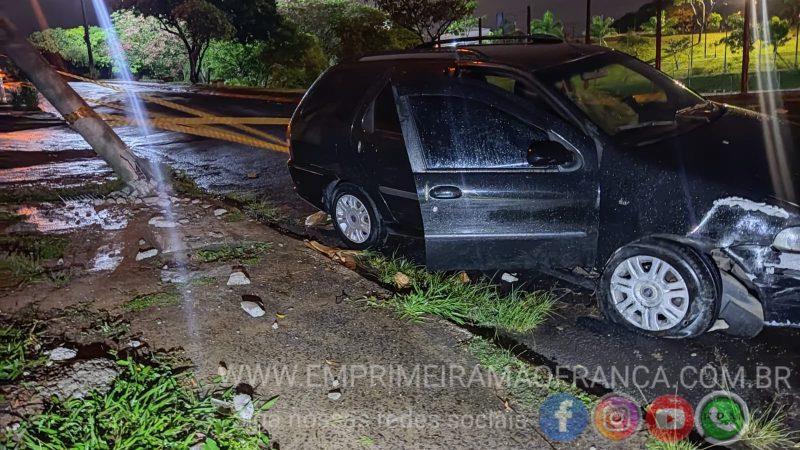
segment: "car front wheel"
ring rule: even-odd
[[[692,248],[671,241],[654,239],[628,245],[618,250],[610,259],[601,278],[600,295],[600,305],[606,317],[611,321],[641,333],[657,337],[684,338],[699,336],[710,328],[718,313],[719,284],[715,280],[719,275],[713,265],[704,260],[704,256]]]
[[[385,226],[381,217],[368,195],[361,188],[349,183],[343,183],[336,188],[331,205],[330,213],[338,235],[349,248],[360,250],[379,248],[383,242],[385,234]]]

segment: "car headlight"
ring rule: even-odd
[[[800,252],[800,227],[795,227],[782,230],[775,238],[773,243],[773,247],[781,251],[794,252]]]

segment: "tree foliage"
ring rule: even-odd
[[[606,45],[605,38],[615,33],[615,29],[613,28],[614,22],[614,18],[601,16],[593,16],[590,25],[590,33],[591,37],[602,45]]]
[[[672,35],[677,34],[677,30],[678,22],[676,18],[672,17],[667,17],[666,11],[661,11],[662,21],[662,35]],[[646,33],[655,34],[657,26],[657,17],[652,15],[649,20],[641,25],[642,31]]]
[[[773,52],[776,56],[779,48],[788,42],[791,38],[790,34],[791,26],[789,20],[781,18],[777,16],[773,16],[770,20],[769,27],[769,35],[770,43],[773,48]]]
[[[474,0],[375,0],[375,4],[389,15],[392,22],[412,32],[423,42],[437,41],[446,31],[452,23],[466,17],[474,12],[477,4]]]
[[[235,31],[228,18],[221,10],[205,0],[121,0],[121,7],[130,8],[146,16],[150,16],[158,20],[163,30],[177,37],[183,43],[189,62],[190,81],[194,83],[199,82],[203,59],[212,39],[225,39],[231,37]]]
[[[741,11],[728,16],[725,20],[726,27],[729,31],[726,37],[720,40],[719,43],[723,44],[727,44],[731,51],[735,53],[744,48],[744,17]],[[748,43],[749,49],[752,49],[755,45],[757,33],[750,33],[750,42]]]
[[[557,20],[554,15],[550,10],[546,10],[541,19],[531,19],[531,34],[542,34],[555,36],[564,39],[564,26],[562,22]]]
[[[235,29],[235,37],[239,42],[248,43],[255,41],[262,41],[266,42],[280,35],[282,23],[275,0],[208,0],[225,14]]]
[[[409,40],[413,38],[408,31],[390,27],[388,15],[379,9],[364,4],[355,0],[280,0],[278,4],[279,12],[291,23],[296,24],[300,31],[317,37],[332,63],[353,59],[369,53],[404,47],[408,46]]]

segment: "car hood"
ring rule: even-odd
[[[618,223],[633,227],[639,235],[658,233],[682,234],[707,239],[722,247],[741,244],[769,245],[776,234],[784,228],[800,224],[800,210],[795,206],[800,192],[797,151],[800,130],[788,124],[748,110],[726,106],[720,115],[709,123],[696,125],[686,133],[642,146],[621,149],[606,156],[602,170],[605,204],[611,206],[612,214],[635,214],[635,220],[617,219]]]

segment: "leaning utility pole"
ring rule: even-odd
[[[141,194],[149,193],[146,173],[139,164],[137,158],[119,137],[60,76],[28,41],[18,33],[15,27],[4,17],[0,17],[0,48],[32,82],[50,103],[63,115],[66,122],[84,138],[99,156],[109,164],[119,178]]]
[[[90,71],[90,78],[96,79],[96,69],[94,63],[93,53],[92,48],[90,37],[90,31],[87,19],[85,0],[80,0],[83,20],[84,36],[84,40],[87,48],[88,58],[88,64]]]

